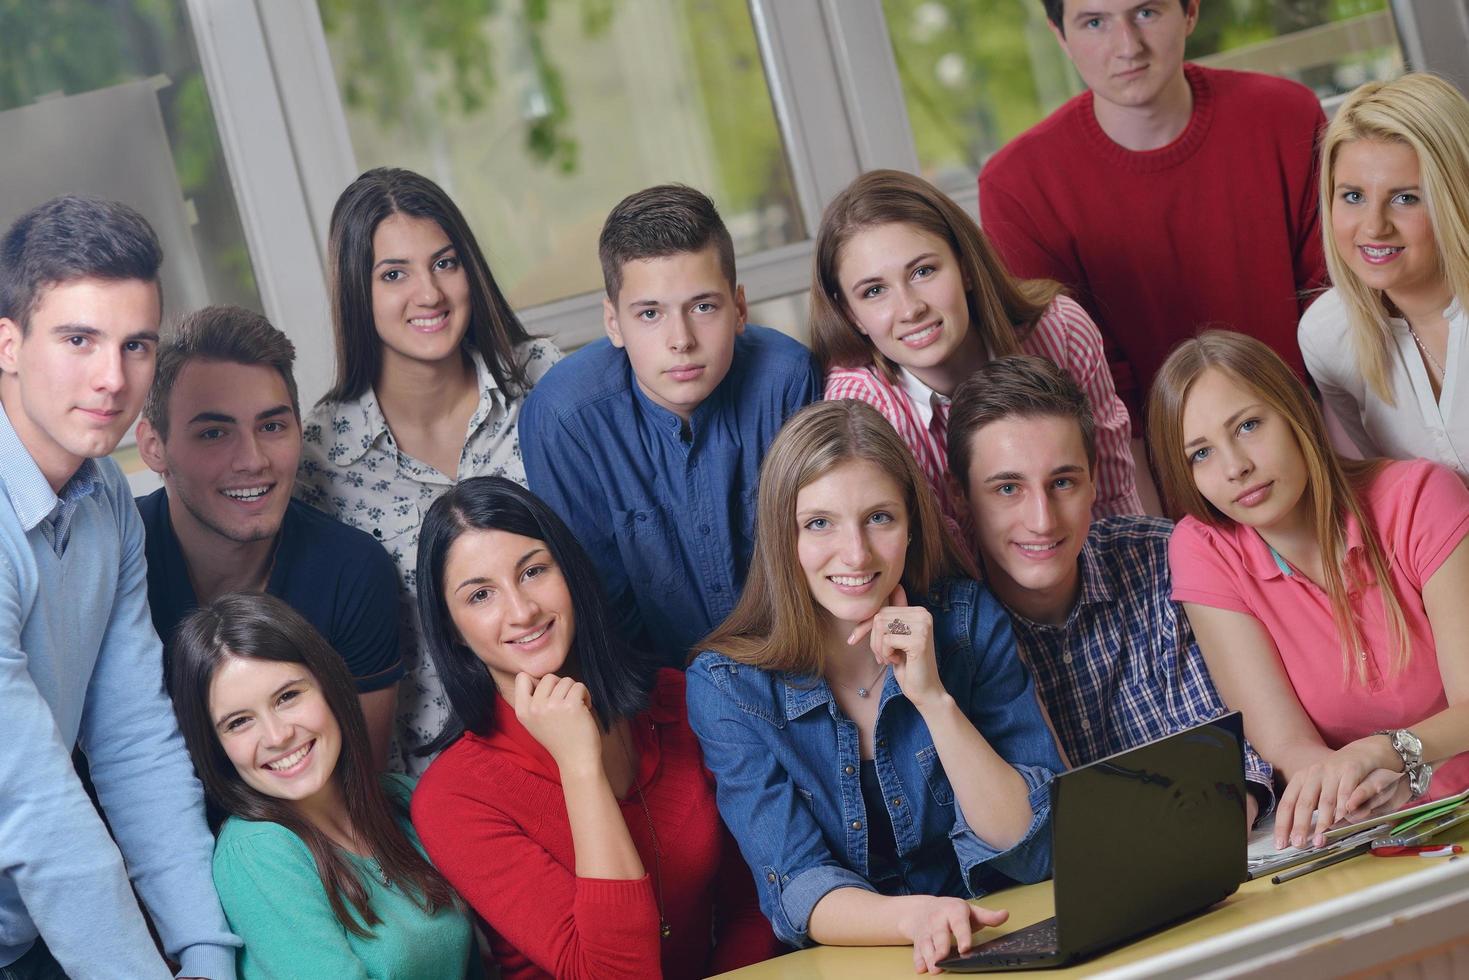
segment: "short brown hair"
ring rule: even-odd
[[[810,302],[810,330],[812,350],[823,373],[835,367],[858,368],[871,365],[891,382],[897,379],[897,365],[885,358],[856,327],[838,278],[838,264],[845,245],[860,231],[888,224],[905,224],[949,244],[964,278],[970,325],[993,357],[1021,353],[1020,343],[1061,290],[1060,284],[1049,280],[1020,281],[1012,277],[974,220],[956,203],[924,179],[898,170],[876,170],[860,175],[827,206],[817,234]]]
[[[951,470],[960,486],[967,492],[973,435],[987,425],[1008,418],[1060,417],[1073,419],[1079,426],[1089,468],[1095,470],[1096,458],[1095,424],[1089,401],[1074,380],[1048,358],[1032,355],[1011,355],[990,361],[958,386],[952,398],[948,428],[948,455]]]
[[[977,577],[970,559],[957,551],[948,533],[933,491],[912,455],[890,423],[871,406],[856,400],[833,400],[809,404],[786,422],[765,456],[760,472],[754,552],[746,585],[733,612],[696,650],[712,649],[740,662],[764,669],[818,676],[824,667],[823,618],[800,567],[797,551],[796,501],[800,490],[845,462],[871,461],[892,477],[903,493],[911,533],[901,582],[911,602],[919,602],[940,578],[960,574]]]
[[[295,350],[291,341],[262,315],[237,306],[218,305],[206,307],[183,317],[173,335],[159,349],[153,380],[143,408],[143,416],[165,441],[168,436],[168,404],[172,389],[186,365],[195,360],[205,360],[250,366],[263,365],[275,369],[285,382],[293,412],[300,417],[297,385],[293,373]]]
[[[654,186],[625,197],[608,215],[599,237],[599,255],[607,296],[615,305],[623,280],[622,268],[627,262],[702,251],[712,244],[716,248],[721,268],[733,293],[736,285],[735,255],[732,239],[711,199],[692,187],[674,183]]]

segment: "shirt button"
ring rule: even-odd
[[[846,765],[843,770],[846,775],[852,775],[856,772],[855,767],[850,765]]]
[[[1071,653],[1068,652],[1064,654],[1062,659],[1065,664],[1071,664],[1073,660],[1073,657]]]
[[[767,873],[766,877],[768,882],[772,883],[776,883],[776,876],[772,871],[771,873]]]
[[[878,737],[875,741],[875,745],[878,747],[885,747],[885,737]]]
[[[852,830],[860,830],[862,827],[862,823],[860,820],[856,820],[851,823]]]
[[[903,803],[902,798],[895,798],[891,801],[891,805],[896,808],[901,808]]]
[[[380,539],[383,537],[381,529],[375,527],[372,531],[374,538]]]
[[[1081,727],[1085,730],[1089,730],[1091,726],[1088,719],[1083,718],[1081,721]]]

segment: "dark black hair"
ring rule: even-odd
[[[589,557],[560,517],[530,491],[503,477],[476,477],[460,482],[431,505],[422,525],[417,556],[418,614],[422,641],[440,676],[452,711],[450,723],[420,754],[441,750],[466,730],[483,736],[492,730],[497,690],[488,669],[460,639],[448,612],[442,578],[449,550],[462,534],[479,530],[498,530],[543,541],[565,580],[572,602],[576,630],[567,656],[589,692],[594,713],[603,729],[646,708],[656,666],[650,657],[627,647],[610,616],[601,583]]]
[[[1065,31],[1063,22],[1064,14],[1064,0],[1041,0],[1047,17],[1064,37]],[[1191,0],[1180,0],[1183,9],[1187,12]]]
[[[169,425],[168,404],[172,389],[185,366],[196,359],[252,366],[262,365],[275,370],[285,382],[293,412],[300,418],[298,391],[293,372],[295,349],[291,341],[261,314],[236,306],[221,305],[206,307],[183,317],[173,334],[159,349],[152,383],[143,408],[143,416],[163,439],[167,440]]]
[[[599,237],[599,257],[608,299],[617,304],[623,277],[623,267],[626,262],[701,251],[711,245],[715,246],[721,269],[733,294],[736,287],[735,257],[732,239],[712,200],[700,191],[682,184],[665,184],[651,187],[627,196],[609,213]]]
[[[0,316],[14,320],[27,332],[29,318],[46,287],[86,277],[116,281],[135,280],[157,284],[163,251],[151,226],[136,210],[118,202],[78,196],[64,196],[50,200],[19,217],[0,240]]]
[[[376,329],[372,303],[373,237],[379,224],[394,213],[433,220],[446,234],[469,280],[470,324],[463,341],[465,348],[480,352],[497,384],[512,391],[528,387],[523,369],[516,362],[513,348],[531,338],[500,289],[469,225],[450,197],[433,181],[408,169],[378,168],[365,172],[344,190],[334,206],[329,229],[329,256],[337,371],[333,385],[320,402],[356,400],[377,382],[382,362],[381,341]]]
[[[405,886],[429,914],[454,903],[453,890],[408,839],[374,768],[364,716],[351,677],[341,657],[299,613],[277,597],[256,593],[230,593],[190,613],[176,629],[168,669],[169,690],[188,752],[211,803],[222,812],[248,820],[276,822],[295,833],[311,852],[334,914],[344,929],[366,938],[378,921],[360,874],[337,846],[288,801],[267,796],[246,784],[221,744],[210,710],[209,693],[217,669],[231,657],[301,664],[313,675],[341,733],[340,753],[332,778],[338,780],[356,834],[389,879]]]

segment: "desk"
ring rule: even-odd
[[[1206,913],[1066,970],[1021,971],[1034,980],[1078,976],[1194,978],[1273,975],[1303,980],[1356,973],[1364,976],[1390,974],[1392,964],[1419,959],[1427,952],[1469,966],[1469,850],[1455,859],[1377,858],[1365,855],[1281,885],[1272,885],[1268,877],[1243,884],[1235,894]],[[915,976],[908,947],[816,947],[724,975],[732,980],[871,980]],[[981,904],[1011,910],[1010,921],[980,938],[991,938],[1049,917],[1053,912],[1050,881],[993,894]],[[1462,826],[1442,836],[1441,841],[1469,844],[1469,827]]]

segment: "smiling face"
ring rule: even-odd
[[[182,368],[168,399],[169,436],[165,442],[146,420],[139,427],[139,448],[146,463],[163,476],[171,503],[171,520],[182,533],[208,532],[238,544],[275,537],[290,499],[302,446],[302,435],[284,378],[273,367],[194,359]]]
[[[138,414],[154,373],[160,314],[158,284],[149,281],[82,278],[44,288],[30,316],[27,332],[10,318],[0,318],[0,390],[9,419],[25,447],[55,489],[65,483],[85,459],[111,454]]]
[[[1264,402],[1260,395],[1217,368],[1207,368],[1188,390],[1182,413],[1183,452],[1195,484],[1202,496],[1229,519],[1262,531],[1299,526],[1310,521],[1306,463],[1296,437],[1286,419]]]
[[[686,420],[725,378],[732,362],[735,338],[743,332],[747,315],[743,289],[732,285],[723,273],[717,247],[712,244],[697,252],[683,252],[661,257],[628,261],[622,265],[622,284],[615,304],[604,299],[604,327],[612,344],[626,351],[640,389],[651,401]]]
[[[467,530],[454,541],[445,558],[442,586],[449,616],[461,639],[487,668],[502,691],[513,686],[516,673],[525,672],[535,678],[564,671],[576,627],[572,599],[565,579],[544,541],[499,530]]]
[[[946,241],[906,223],[887,223],[856,231],[841,250],[837,263],[837,278],[842,292],[841,301],[858,331],[870,339],[877,351],[927,382],[970,339],[970,317],[964,277],[954,253]]]
[[[1122,108],[1145,108],[1154,104],[1181,76],[1186,41],[1198,21],[1198,0],[1189,0],[1187,11],[1178,0],[1064,0],[1061,31],[1050,25],[1057,38],[1095,98]]]
[[[394,213],[379,223],[373,235],[372,302],[375,327],[383,346],[384,368],[395,361],[434,363],[461,356],[461,345],[471,319],[470,282],[444,229],[433,219]]]
[[[209,690],[209,715],[220,743],[244,783],[264,795],[308,807],[333,791],[332,779],[341,751],[341,731],[313,673],[302,664],[261,659],[226,656],[214,673]]]
[[[884,605],[903,577],[909,540],[909,516],[901,488],[887,472],[868,460],[848,460],[802,487],[796,496],[797,556],[814,600],[843,628],[870,619]]]
[[[1074,602],[1079,584],[1078,558],[1089,531],[1095,491],[1080,425],[1073,418],[1041,416],[1004,418],[980,427],[971,436],[971,461],[965,478],[976,537],[991,587],[1006,604],[1035,622],[1063,623]]]
[[[1431,216],[1420,185],[1420,169],[1417,154],[1406,144],[1362,139],[1340,145],[1333,170],[1333,194],[1330,218],[1334,245],[1347,266],[1370,288],[1382,290],[1397,304],[1411,304],[1422,297],[1446,305],[1452,293],[1443,275]]]

